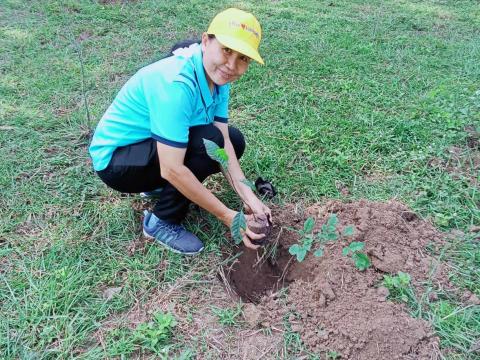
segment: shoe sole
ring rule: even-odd
[[[150,199],[160,199],[161,197],[161,191],[157,191],[159,192],[153,192],[153,194],[148,192],[140,192],[139,194],[141,198]],[[163,188],[162,189],[163,191]]]
[[[141,198],[148,199],[159,199],[160,197],[160,195],[153,195],[147,194],[143,192],[139,194]]]
[[[198,255],[204,248],[203,246],[199,251],[195,252],[182,252],[171,247],[166,244],[162,243],[161,241],[157,241],[154,236],[149,235],[144,229],[143,231],[143,235],[148,239],[156,240],[154,241],[170,251],[174,252],[175,253],[183,255],[190,256]]]

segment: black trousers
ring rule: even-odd
[[[122,147],[116,149],[107,168],[97,173],[104,183],[115,190],[126,193],[137,193],[151,191],[163,187],[160,197],[153,210],[154,214],[161,219],[169,222],[178,223],[184,219],[188,211],[190,201],[185,197],[172,185],[161,177],[160,167],[155,139],[148,139],[141,142]],[[213,141],[220,147],[224,147],[224,139],[222,133],[213,124],[191,127],[189,133],[189,139],[184,163],[192,172],[201,183],[210,175],[220,171],[220,165],[206,154],[203,138]],[[229,126],[229,136],[238,159],[243,155],[245,148],[245,141],[241,132],[236,128]]]

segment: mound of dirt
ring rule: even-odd
[[[380,286],[385,274],[395,274],[400,271],[410,274],[417,298],[420,299],[425,290],[424,283],[446,286],[448,282],[445,269],[424,251],[427,245],[435,247],[442,244],[442,236],[432,225],[424,221],[401,203],[393,201],[386,203],[374,203],[363,200],[358,202],[346,203],[333,201],[321,206],[309,207],[304,214],[295,214],[293,206],[274,210],[275,223],[271,232],[272,246],[257,254],[244,249],[226,273],[230,284],[245,301],[255,302],[260,317],[258,321],[263,327],[280,328],[287,318],[292,330],[299,333],[304,344],[309,350],[321,355],[334,350],[343,358],[354,359],[418,359],[429,358],[438,351],[438,340],[427,321],[410,317],[406,306],[387,300],[388,290]],[[349,225],[355,226],[354,237],[342,237],[325,245],[324,254],[319,259],[309,254],[303,262],[297,262],[288,252],[288,248],[299,240],[299,233],[288,228],[302,229],[304,219],[312,215],[316,222],[314,231],[318,231],[332,213],[337,214],[339,222],[337,229],[341,232]],[[353,241],[364,242],[364,250],[371,260],[373,266],[362,272],[355,267],[351,258],[342,255],[342,249]],[[277,292],[277,290],[288,284],[288,292]]]

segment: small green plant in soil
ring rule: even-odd
[[[157,353],[161,352],[168,343],[172,335],[173,328],[176,326],[176,320],[171,313],[156,312],[154,315],[153,320],[147,323],[143,323],[138,325],[134,332],[134,341],[143,347],[145,349]]]
[[[324,244],[331,241],[335,241],[340,237],[338,230],[337,231],[338,218],[336,214],[331,214],[326,223],[322,225],[321,229],[318,233],[314,234],[313,230],[315,225],[315,220],[311,217],[307,218],[305,222],[302,230],[298,231],[300,238],[298,243],[290,246],[289,251],[291,255],[296,256],[297,262],[302,262],[305,258],[308,252],[311,251],[313,244],[316,243],[320,246],[313,252],[313,256],[320,257],[324,254]],[[344,236],[352,236],[354,232],[354,227],[351,225],[346,227],[341,235]]]
[[[343,248],[342,255],[345,256],[351,255],[355,265],[358,270],[363,271],[367,269],[367,268],[371,266],[371,262],[367,254],[360,251],[364,248],[364,242],[352,242],[348,246]]]
[[[407,303],[415,298],[413,291],[410,285],[411,278],[409,274],[400,271],[394,276],[388,275],[384,275],[383,286],[389,290],[389,294],[388,298],[391,300],[396,301]]]
[[[228,170],[228,155],[224,149],[219,147],[216,143],[207,139],[203,139],[203,140],[207,154],[210,158],[218,162],[224,171],[225,175],[232,185],[235,186]],[[232,222],[231,231],[232,237],[237,245],[241,243],[243,239],[242,232],[246,230],[247,227],[245,215],[241,209],[235,216]],[[249,180],[245,179],[241,182],[250,187],[255,186]]]
[[[212,311],[216,316],[220,324],[224,326],[234,326],[238,324],[238,318],[242,313],[242,309],[241,305],[237,305],[236,307],[232,308],[223,308],[211,307]]]
[[[329,359],[334,360],[339,359],[341,355],[338,352],[334,351],[328,351],[326,354],[326,359]]]

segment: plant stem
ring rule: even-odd
[[[237,194],[239,194],[239,190],[236,187],[232,177],[228,170],[228,169],[223,168],[221,167],[223,171],[224,175],[227,179],[227,180],[232,186],[234,190]],[[248,207],[251,208],[250,204],[248,204],[248,202],[243,199],[241,200],[244,202],[245,202]],[[257,218],[255,214],[253,212],[254,219],[257,220]]]

